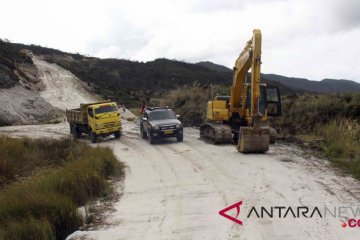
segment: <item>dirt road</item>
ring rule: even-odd
[[[115,204],[113,212],[109,212],[107,218],[108,225],[97,230],[84,232],[77,231],[67,239],[273,239],[360,239],[360,228],[344,228],[340,225],[347,219],[330,217],[296,218],[292,216],[284,218],[258,218],[254,215],[247,219],[251,206],[257,207],[285,206],[295,208],[299,206],[317,207],[321,209],[325,206],[331,208],[345,206],[359,206],[360,188],[358,182],[349,177],[343,177],[335,173],[326,161],[317,159],[292,146],[274,145],[267,154],[256,154],[246,155],[238,153],[233,145],[211,145],[198,139],[198,130],[186,127],[184,142],[180,144],[173,140],[163,141],[153,146],[141,138],[136,125],[132,122],[124,121],[125,131],[121,140],[107,139],[97,145],[111,147],[119,159],[128,165],[124,186],[119,186],[118,191],[123,192],[122,198]],[[50,131],[45,137],[55,136],[62,137],[68,135],[68,126],[62,123],[58,125],[13,127],[0,128],[0,133],[19,136]],[[239,225],[219,215],[218,211],[241,200],[243,201],[239,217],[244,223]]]

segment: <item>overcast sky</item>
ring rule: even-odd
[[[263,35],[262,58],[262,72],[320,80],[324,78],[352,79],[360,82],[360,0],[259,0],[255,1],[235,0],[105,0],[98,1],[88,0],[14,0],[8,1],[4,0],[1,4],[0,25],[0,38],[5,38],[11,41],[46,46],[70,52],[78,52],[92,56],[122,58],[141,61],[147,61],[162,57],[190,62],[209,61],[231,67],[255,28],[261,29]]]

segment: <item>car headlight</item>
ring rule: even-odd
[[[152,128],[155,130],[159,130],[159,126],[153,126]]]
[[[95,124],[95,127],[98,129],[102,128],[103,125],[101,124]]]
[[[181,124],[177,124],[176,127],[177,128],[181,128],[183,126]]]

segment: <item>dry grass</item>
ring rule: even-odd
[[[202,124],[205,120],[207,107],[207,103],[211,95],[207,86],[203,87],[195,84],[190,86],[185,86],[172,91],[168,94],[161,104],[166,105],[173,109],[177,114],[181,115],[181,119],[182,123],[186,126],[198,126]],[[226,88],[222,86],[213,86],[213,94],[224,95],[228,94]]]
[[[319,124],[326,124],[332,120],[341,118],[348,119],[355,119],[360,117],[360,94],[335,94],[323,95],[306,94],[302,95],[290,95],[282,97],[283,113],[280,118],[271,118],[271,125],[277,129],[283,137],[294,135],[312,133]]]
[[[137,107],[129,108],[127,109],[136,116],[140,116],[141,114],[140,109],[141,103],[137,104],[140,106],[136,108]]]
[[[0,239],[13,240],[27,240],[31,239],[48,240],[55,240],[53,232],[52,227],[46,219],[39,220],[32,217],[28,217],[20,221],[9,221],[6,226],[6,231],[0,231]]]
[[[86,147],[84,144],[74,144],[73,142],[66,140],[61,140],[57,141],[53,140],[32,140],[28,138],[16,139],[0,136],[0,186],[20,178],[29,176],[40,170],[52,167],[64,165],[67,162],[74,158],[79,157]]]
[[[0,190],[0,239],[62,239],[82,225],[82,219],[77,213],[77,207],[83,205],[96,198],[104,196],[111,192],[111,187],[107,180],[111,177],[119,177],[123,176],[124,165],[117,160],[109,148],[94,148],[78,142],[61,141],[42,141],[26,139],[13,139],[1,137],[0,151],[6,153],[1,158],[2,167],[1,178],[14,181],[14,175],[28,176],[21,181],[9,183]],[[41,166],[41,171],[38,171],[38,166]]]
[[[311,143],[311,146],[317,149],[339,168],[343,169],[346,173],[350,173],[355,177],[360,179],[360,129],[359,121],[360,115],[360,94],[334,94],[324,95],[307,94],[303,95],[292,95],[283,97],[282,101],[283,107],[283,115],[279,118],[271,119],[271,125],[277,129],[283,137],[299,136],[303,141]]]
[[[356,178],[360,179],[360,126],[359,122],[355,120],[343,119],[333,120],[328,123],[323,125],[319,125],[315,130],[315,134],[324,138],[324,141],[320,145],[322,152],[337,166],[341,168],[347,172],[352,174]]]

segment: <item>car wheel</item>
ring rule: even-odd
[[[154,144],[155,143],[155,139],[153,135],[149,132],[147,133],[150,144]]]
[[[144,140],[145,139],[147,138],[147,134],[144,130],[143,127],[140,127],[140,130],[141,136]]]
[[[96,133],[95,133],[92,131],[90,131],[90,138],[92,143],[97,143],[97,137]]]
[[[179,134],[178,136],[177,134],[177,142],[182,142],[183,140],[183,134]]]
[[[121,137],[121,133],[120,130],[115,132],[114,131],[114,135],[116,139],[119,139]]]

